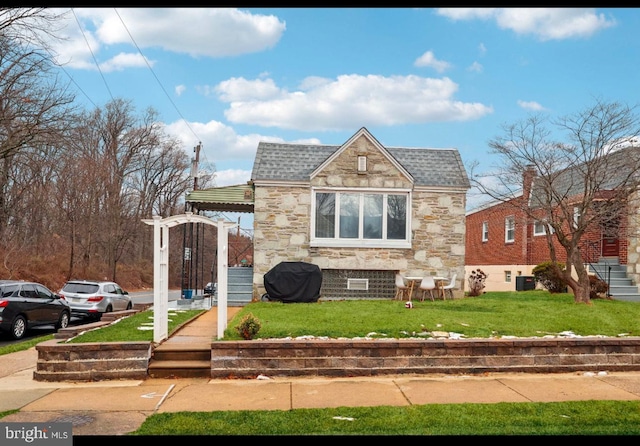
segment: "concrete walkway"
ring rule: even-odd
[[[303,408],[352,407],[387,405],[394,406],[452,403],[542,402],[590,400],[640,400],[640,372],[553,374],[510,374],[498,373],[479,376],[445,375],[401,375],[359,378],[274,378],[263,376],[253,380],[185,379],[150,379],[139,381],[111,381],[76,383],[50,383],[34,381],[32,377],[38,356],[34,348],[26,351],[0,356],[0,411],[19,409],[18,413],[2,418],[0,422],[72,422],[74,436],[123,435],[136,430],[147,417],[155,413],[191,411],[246,410],[286,410]],[[217,332],[217,308],[213,307],[202,316],[183,328],[165,342],[197,342],[214,340]],[[230,320],[241,307],[229,307],[227,316]]]

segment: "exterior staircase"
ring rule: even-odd
[[[253,267],[229,267],[227,281],[228,281],[227,304],[229,306],[243,306],[251,302],[253,295]]]
[[[198,343],[170,344],[164,343],[153,349],[153,353],[148,366],[148,376],[154,378],[209,378],[211,375],[211,343]]]
[[[217,313],[217,309],[210,309],[207,313],[199,317],[185,328],[181,329],[182,335],[178,334],[154,348],[148,366],[148,376],[154,378],[211,378],[211,344],[217,333],[217,322],[207,322],[207,318],[211,317],[213,312]],[[241,307],[252,301],[253,287],[253,267],[230,267],[228,271],[227,307]],[[184,299],[193,308],[198,308],[198,299]],[[214,293],[214,301],[212,306],[217,306],[217,297]],[[236,313],[232,311],[229,315]]]
[[[632,279],[628,278],[625,265],[620,265],[618,257],[605,257],[599,259],[597,263],[590,263],[588,268],[590,273],[594,273],[610,285],[609,293],[615,300],[640,302],[640,293],[637,284],[633,283]]]

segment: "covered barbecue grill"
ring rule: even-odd
[[[304,262],[281,262],[270,270],[264,275],[264,285],[266,290],[266,294],[262,296],[263,300],[278,301],[285,303],[306,302],[304,303],[315,302],[319,299],[322,282],[322,273],[320,269],[317,265]]]

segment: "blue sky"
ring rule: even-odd
[[[598,98],[634,105],[639,102],[640,44],[640,8],[536,8],[528,9],[506,8],[221,8],[70,8],[60,32],[67,40],[53,43],[59,59],[77,91],[78,101],[90,109],[114,98],[129,99],[140,112],[149,107],[156,109],[168,132],[179,137],[192,158],[195,146],[201,142],[200,168],[216,171],[216,186],[244,183],[249,180],[258,141],[304,142],[340,145],[364,126],[385,146],[458,149],[465,164],[477,162],[487,170],[497,161],[490,154],[488,140],[503,134],[501,125],[525,119],[530,113],[543,112],[558,117],[578,112]],[[468,207],[473,207],[474,199],[470,194]]]

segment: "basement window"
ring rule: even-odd
[[[367,291],[369,287],[368,288],[369,279],[363,278],[351,278],[347,279],[347,289],[352,290],[356,290]]]

